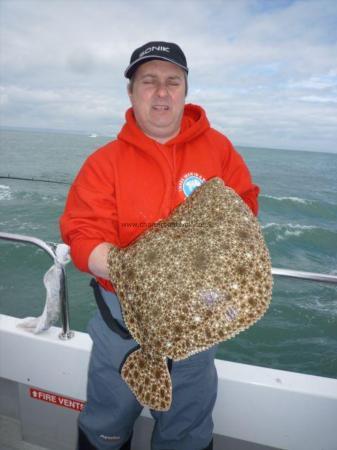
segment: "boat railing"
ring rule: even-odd
[[[67,280],[65,268],[62,264],[59,277],[59,297],[60,307],[61,323],[62,331],[59,336],[60,339],[65,340],[70,339],[74,336],[74,332],[70,330],[69,307],[68,295],[67,286]],[[14,234],[10,233],[0,232],[0,239],[15,242],[32,244],[40,248],[46,252],[55,263],[56,257],[56,248],[57,244],[53,243],[48,243],[38,238],[18,234]]]
[[[278,268],[272,268],[272,274],[275,276],[279,276],[283,277],[294,278],[311,281],[328,283],[337,284],[337,275],[324,274],[320,273],[303,271],[299,271],[295,270]]]
[[[59,298],[61,314],[61,323],[62,331],[59,336],[62,340],[70,339],[74,336],[74,332],[70,330],[69,305],[68,297],[66,272],[63,265],[60,274],[60,280]],[[272,268],[272,272],[273,276],[293,278],[318,282],[337,284],[337,275],[326,274],[278,268]],[[55,243],[48,243],[40,239],[34,237],[16,234],[1,232],[0,230],[0,239],[22,243],[26,243],[35,245],[42,249],[55,261],[56,255],[55,251],[57,244]]]

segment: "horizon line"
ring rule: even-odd
[[[82,130],[73,130],[57,128],[45,128],[33,127],[0,125],[0,131],[4,130],[5,131],[24,131],[39,132],[64,134],[68,134],[84,136],[90,137],[94,139],[99,138],[116,138],[118,132],[110,134]],[[277,147],[271,146],[269,147],[253,144],[252,145],[236,143],[233,147],[239,147],[248,149],[250,148],[258,150],[272,150],[296,152],[303,152],[333,154],[337,154],[337,151],[318,150],[304,149],[287,148]]]

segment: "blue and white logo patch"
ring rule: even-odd
[[[206,180],[200,175],[196,173],[186,173],[181,179],[179,183],[179,190],[180,190],[184,193],[185,197],[188,197],[194,190],[195,189],[203,184]]]

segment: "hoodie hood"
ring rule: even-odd
[[[187,143],[198,137],[211,127],[204,111],[199,105],[187,104],[184,108],[184,112],[181,124],[181,128],[179,134],[164,144],[164,145],[168,146]],[[138,125],[135,119],[133,108],[129,108],[125,114],[126,122],[117,137],[117,138],[132,145],[145,150],[152,146],[156,147],[159,144],[155,140],[145,135]]]

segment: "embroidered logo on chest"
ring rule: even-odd
[[[204,177],[197,173],[191,172],[189,172],[184,175],[179,181],[179,191],[183,192],[184,196],[187,197],[194,191],[194,189],[202,185],[206,180]]]

